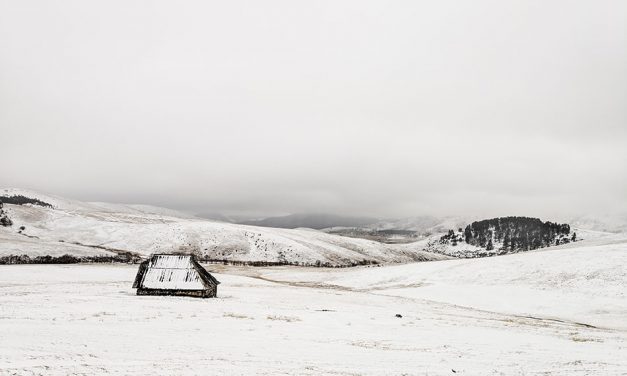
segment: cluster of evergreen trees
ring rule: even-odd
[[[11,226],[12,226],[13,222],[11,220],[7,215],[5,211],[3,209],[3,205],[1,201],[0,203],[0,226],[6,227]]]
[[[454,230],[449,230],[448,233],[440,237],[439,243],[442,244],[451,244],[454,246],[464,241],[463,233],[461,228],[459,228],[457,233],[456,234]]]
[[[559,244],[560,239],[568,241],[577,239],[575,234],[569,239],[570,227],[568,224],[559,224],[548,221],[543,223],[539,218],[519,217],[502,217],[474,222],[466,227],[464,231],[465,241],[469,244],[486,248],[486,250],[493,250],[496,243],[502,243],[501,249],[508,251],[512,251],[531,250],[557,244]]]
[[[38,199],[26,197],[22,195],[16,195],[12,196],[0,196],[0,203],[4,203],[18,205],[31,204],[51,208],[54,207],[50,204],[42,201]]]

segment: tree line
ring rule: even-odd
[[[29,204],[36,205],[44,207],[52,208],[54,207],[50,204],[35,198],[31,198],[21,195],[14,195],[12,196],[0,196],[0,203],[19,205]]]
[[[569,238],[570,228],[569,224],[561,224],[548,221],[543,223],[539,218],[521,217],[515,217],[503,217],[473,222],[467,226],[464,231],[464,236],[466,243],[491,250],[495,248],[495,243],[502,243],[501,249],[509,251],[532,250],[557,244],[561,241],[566,242],[576,240],[576,233]]]
[[[64,264],[87,263],[137,263],[139,260],[127,255],[101,256],[77,256],[66,254],[58,256],[48,256],[50,255],[31,257],[25,254],[21,255],[9,255],[0,257],[0,265],[15,264]]]
[[[242,266],[264,267],[269,266],[296,266],[311,267],[334,268],[341,268],[370,265],[378,265],[379,263],[374,260],[369,260],[365,259],[357,261],[351,261],[345,264],[333,264],[329,262],[323,262],[319,260],[315,262],[300,262],[296,261],[292,262],[286,261],[245,261],[221,259],[216,259],[205,257],[199,257],[198,260],[203,263]]]

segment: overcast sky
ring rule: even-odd
[[[0,185],[33,189],[82,200],[154,204],[199,212],[271,214],[314,212],[357,215],[402,216],[429,214],[502,214],[546,215],[627,210],[627,1],[265,1],[0,1]]]

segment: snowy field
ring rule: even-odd
[[[130,265],[0,265],[0,374],[14,375],[133,374],[149,375],[206,374],[241,375],[245,374],[432,375],[627,375],[627,245],[624,238],[617,237],[598,244],[484,259],[439,261],[396,266],[343,269],[324,269],[291,267],[257,268],[207,266],[221,282],[217,299],[137,296],[131,286],[137,267]]]

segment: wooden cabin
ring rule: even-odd
[[[195,256],[191,255],[155,254],[145,261],[141,263],[132,288],[137,288],[137,295],[163,295],[186,296],[206,298],[217,296],[217,286],[220,282],[218,281],[207,271],[199,264]]]

